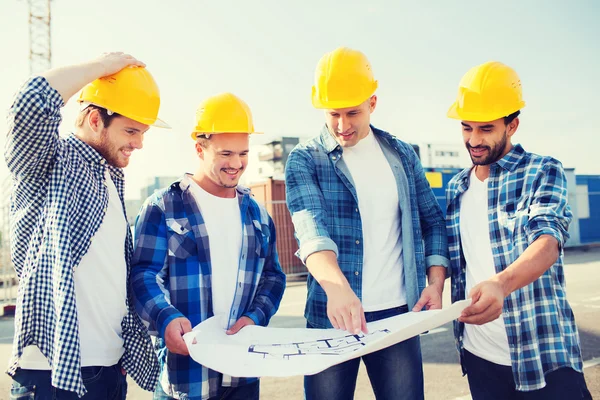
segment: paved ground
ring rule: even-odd
[[[586,380],[594,398],[600,399],[600,288],[600,248],[587,251],[568,251],[566,258],[566,272],[568,297],[574,310],[580,332],[585,363]],[[451,323],[422,336],[422,345],[424,364],[426,399],[456,399],[465,400],[470,399],[467,382],[461,375],[451,329]],[[305,285],[301,283],[291,283],[288,287],[278,314],[272,319],[272,326],[283,327],[304,327],[302,313],[306,292]],[[261,383],[261,398],[271,400],[291,400],[302,399],[302,377],[291,378],[262,378]],[[0,360],[9,360],[13,331],[11,318],[1,318],[0,323]],[[369,400],[374,398],[365,370],[361,367],[355,398],[359,400]],[[153,396],[131,383],[128,398],[132,400],[150,400]],[[0,375],[0,400],[8,398],[10,379],[5,375]],[[449,290],[446,286],[445,295],[445,304],[449,304]]]

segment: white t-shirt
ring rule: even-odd
[[[368,135],[354,146],[343,149],[343,159],[349,170],[355,185],[358,198],[358,210],[361,216],[363,237],[362,302],[365,311],[378,311],[406,304],[403,270],[401,233],[401,219],[397,185],[392,169],[373,133],[369,131]]]
[[[227,323],[233,301],[238,280],[239,261],[241,253],[242,241],[242,224],[241,213],[237,195],[233,198],[224,198],[215,196],[207,192],[192,180],[191,189],[193,195],[197,202],[204,220],[209,240],[209,245],[212,281],[212,290],[213,312],[215,316],[223,316],[224,329],[228,328]]]
[[[477,284],[490,278],[496,274],[490,238],[488,214],[488,179],[481,181],[477,178],[474,167],[470,177],[470,184],[468,190],[461,196],[460,215],[460,229],[461,243],[466,262],[466,295],[468,296],[471,289]],[[482,325],[465,324],[464,337],[464,348],[473,354],[488,361],[501,365],[510,366],[511,362],[508,341],[504,321],[502,315],[497,319]]]
[[[111,366],[117,364],[124,353],[121,324],[127,313],[126,303],[127,289],[127,269],[124,255],[126,235],[128,227],[116,187],[107,169],[105,176],[108,193],[108,203],[104,219],[93,238],[88,251],[74,271],[74,279],[81,351],[81,366]],[[25,348],[19,364],[22,369],[50,369],[48,362],[36,345],[30,345]]]

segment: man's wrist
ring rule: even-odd
[[[337,292],[348,290],[352,290],[348,282],[345,278],[342,278],[338,280],[323,280],[320,284],[327,295],[333,294]]]
[[[435,265],[428,268],[428,285],[436,287],[438,291],[442,292],[444,286],[446,275],[445,267],[437,265]]]
[[[499,284],[503,292],[504,297],[507,297],[513,290],[511,287],[511,281],[512,283],[511,275],[510,271],[506,270],[493,276],[490,280],[491,281]]]

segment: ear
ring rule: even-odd
[[[507,129],[507,135],[509,138],[513,136],[516,132],[519,126],[519,124],[520,122],[518,117],[516,118],[508,124]]]
[[[375,110],[377,103],[377,97],[378,96],[374,95],[369,99],[370,113],[371,113]]]
[[[200,159],[204,160],[204,149],[199,142],[196,142],[195,146],[197,154]]]
[[[102,120],[100,117],[99,111],[96,109],[92,109],[87,116],[86,121],[89,127],[92,131],[96,133],[101,132],[104,127],[103,124]]]

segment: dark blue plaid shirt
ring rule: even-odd
[[[80,343],[73,273],[88,250],[93,237],[103,221],[108,201],[105,173],[107,168],[123,203],[124,182],[122,170],[109,165],[97,151],[73,135],[65,139],[59,136],[60,110],[64,104],[60,94],[41,76],[29,80],[19,91],[9,112],[9,130],[6,144],[5,157],[14,182],[10,211],[11,227],[11,255],[19,280],[19,285],[16,306],[14,343],[8,373],[14,374],[25,346],[37,345],[52,367],[52,386],[77,393],[81,396],[86,392],[81,376]],[[154,390],[159,370],[151,339],[134,309],[128,284],[128,313],[121,323],[125,352],[121,361],[124,368],[141,387],[150,391]],[[131,233],[125,217],[122,228],[128,233],[123,248],[114,250],[123,254],[129,271],[132,251]]]
[[[339,266],[358,298],[362,299],[363,235],[357,195],[351,175],[344,161],[342,148],[324,125],[320,135],[304,144],[298,145],[289,155],[286,166],[286,196],[299,244],[298,255],[304,262],[309,255],[318,251],[330,250],[336,253]],[[404,272],[404,287],[409,309],[414,306],[426,284],[426,269],[434,265],[449,266],[444,216],[426,178],[417,155],[410,145],[381,130],[371,127],[374,134],[395,176],[400,208]],[[312,326],[323,328],[332,328],[327,315],[327,295],[313,277],[308,276],[308,293],[305,316]]]
[[[137,309],[143,320],[147,322],[151,333],[158,336],[157,347],[161,369],[161,382],[166,382],[169,387],[166,391],[169,395],[191,399],[205,399],[216,396],[220,386],[238,386],[252,382],[257,378],[236,378],[224,376],[197,363],[189,357],[172,353],[165,348],[164,335],[167,325],[176,318],[185,317],[195,326],[213,315],[212,300],[211,266],[209,248],[209,241],[201,210],[190,189],[191,178],[187,175],[166,189],[159,191],[147,199],[136,221],[132,282]],[[281,269],[276,248],[276,234],[273,221],[264,208],[252,199],[248,189],[239,187],[237,191],[242,219],[242,247],[235,295],[228,321],[229,327],[244,315],[251,318],[256,325],[266,326],[278,308],[285,288],[285,276]]]
[[[574,316],[566,298],[562,248],[568,237],[568,228],[572,215],[567,199],[566,179],[560,162],[550,157],[545,157],[526,152],[520,145],[516,145],[505,157],[491,165],[488,187],[488,203],[490,235],[496,273],[506,269],[541,235],[551,235],[558,241],[560,248],[560,258],[539,279],[507,296],[504,302],[503,317],[507,332],[514,378],[517,390],[528,391],[539,389],[546,385],[544,374],[562,367],[570,367],[581,372],[583,366],[579,338]],[[452,302],[465,299],[466,263],[461,247],[460,230],[460,196],[469,188],[470,167],[455,176],[450,182],[447,189],[447,227],[451,260]],[[458,350],[462,353],[464,324],[454,321],[454,329]]]

